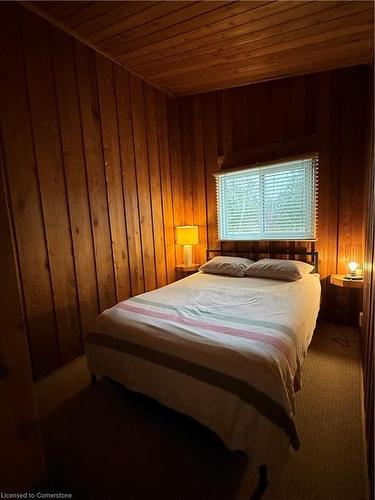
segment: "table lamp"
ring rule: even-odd
[[[345,278],[353,280],[362,280],[363,278],[361,274],[359,274],[359,264],[355,261],[351,261],[348,263],[348,267],[349,271],[345,276]]]
[[[198,226],[176,226],[176,244],[184,246],[184,267],[188,267],[192,266],[192,245],[199,243],[198,234]]]
[[[360,264],[362,260],[362,244],[346,244],[345,247],[345,256],[346,264],[348,271],[344,278],[354,280],[363,280],[362,269],[362,265]]]

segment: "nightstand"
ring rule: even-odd
[[[345,278],[345,275],[333,274],[330,277],[330,284],[341,287],[346,288],[363,288],[363,279],[360,280],[356,279],[352,280],[352,279]]]
[[[190,266],[186,267],[182,264],[181,265],[177,265],[175,268],[176,280],[178,280],[186,277],[197,272],[201,264],[194,264]]]
[[[345,275],[334,274],[330,276],[330,285],[328,306],[330,319],[336,323],[354,326],[358,326],[359,320],[359,314],[362,308],[362,299],[363,279],[359,280],[353,280],[345,278]]]

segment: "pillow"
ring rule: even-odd
[[[216,256],[201,266],[200,266],[199,270],[205,273],[218,274],[233,276],[238,277],[242,277],[245,275],[245,271],[254,261],[245,258],[225,256]]]
[[[294,260],[272,259],[262,259],[248,266],[245,272],[246,276],[266,278],[288,281],[296,281],[302,278],[302,276],[307,274],[314,270],[314,266],[304,262]]]

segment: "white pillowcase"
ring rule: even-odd
[[[245,275],[252,277],[257,277],[274,279],[288,281],[296,281],[302,278],[302,276],[311,273],[314,269],[313,265],[303,262],[294,260],[274,259],[262,259],[250,265],[246,270]]]
[[[227,256],[216,256],[201,266],[200,266],[199,270],[205,273],[226,275],[238,277],[244,277],[246,269],[253,264],[252,260],[244,258]]]

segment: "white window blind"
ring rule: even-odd
[[[316,238],[318,156],[314,155],[306,158],[258,167],[244,169],[238,171],[216,173],[219,240],[312,240]]]

